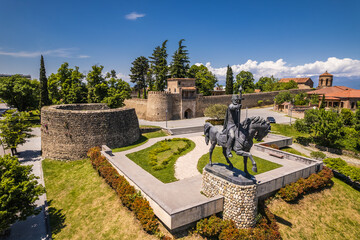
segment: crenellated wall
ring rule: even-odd
[[[136,98],[125,100],[125,105],[128,107],[135,108],[137,116],[142,119],[153,121],[166,121],[166,110],[168,111],[167,116],[168,120],[184,119],[186,110],[190,109],[192,113],[192,117],[203,117],[205,109],[211,105],[216,104],[222,104],[226,105],[230,104],[232,95],[204,96],[198,94],[196,98],[190,99],[182,99],[180,94],[165,92],[158,92],[152,91],[148,93],[148,99],[140,99]],[[250,107],[249,108],[258,106],[258,101],[262,100],[264,104],[273,104],[274,98],[280,91],[276,91],[272,92],[267,92],[243,94],[242,108]],[[290,92],[294,94],[301,92],[307,92],[312,89],[291,89]]]
[[[104,145],[114,148],[125,146],[131,144],[139,139],[140,135],[139,123],[134,109],[121,108],[115,109],[109,109],[106,104],[68,104],[66,105],[56,105],[43,107],[41,113],[41,134],[42,156],[46,158],[72,160],[85,158],[88,150],[92,147]]]

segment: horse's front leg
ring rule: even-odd
[[[233,169],[233,165],[229,159],[228,158],[227,153],[226,155],[226,150],[227,148],[226,147],[222,147],[223,151],[223,154],[226,159],[227,163],[229,164],[229,168],[230,170]]]
[[[216,145],[216,142],[212,142],[209,150],[209,163],[211,167],[212,165],[212,154],[214,149]]]
[[[257,166],[255,160],[253,158],[252,154],[249,152],[244,151],[240,150],[239,150],[235,152],[237,153],[235,154],[245,157],[249,157],[251,161],[253,166],[252,169],[253,172],[257,172]]]
[[[247,159],[248,157],[247,156],[243,156],[244,171],[246,174],[247,175],[249,175],[247,168]]]

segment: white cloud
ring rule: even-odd
[[[288,77],[307,77],[319,75],[325,72],[326,70],[337,77],[360,77],[360,60],[347,58],[340,59],[335,57],[331,57],[324,61],[317,61],[310,63],[302,64],[304,65],[291,66],[282,59],[278,59],[277,61],[268,61],[258,62],[250,59],[243,64],[231,65],[232,69],[235,75],[243,70],[252,72],[256,80],[262,76],[270,76],[272,75],[277,78]],[[211,71],[220,79],[224,79],[226,75],[227,67],[223,67],[217,68],[212,67],[210,62],[208,62],[204,65]],[[198,65],[203,63],[195,63]]]
[[[125,18],[129,20],[138,20],[136,19],[141,18],[145,16],[145,14],[135,13],[137,12],[133,12],[124,16],[126,17]]]
[[[75,52],[79,49],[75,48],[60,48],[58,49],[42,51],[36,51],[32,52],[22,51],[17,52],[3,51],[0,48],[0,55],[16,57],[20,57],[29,58],[39,57],[40,55],[49,56],[61,57],[68,58],[88,58],[91,56],[83,55],[75,55]]]

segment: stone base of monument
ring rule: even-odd
[[[257,213],[257,186],[255,178],[253,176],[247,177],[244,172],[235,168],[229,170],[227,165],[216,163],[211,166],[207,164],[203,170],[202,185],[202,192],[208,197],[213,197],[217,195],[220,195],[224,197],[224,204],[223,217],[225,220],[229,219],[233,220],[238,228],[250,228],[255,226],[256,222],[255,218]]]

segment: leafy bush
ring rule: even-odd
[[[197,224],[195,232],[206,238],[211,239],[229,240],[234,239],[274,239],[281,239],[281,236],[279,232],[279,228],[277,224],[274,216],[266,206],[261,202],[259,205],[259,213],[261,213],[261,217],[255,228],[243,229],[237,229],[235,223],[231,220],[222,220],[221,218],[214,216],[200,220]]]
[[[318,160],[322,160],[326,158],[326,156],[323,152],[319,151],[315,152],[311,152],[310,155],[311,157]]]
[[[342,174],[349,177],[354,181],[360,182],[360,168],[352,166],[349,166],[345,161],[340,158],[328,158],[323,160],[323,161],[326,165],[326,166],[330,168],[338,171]]]
[[[137,218],[140,222],[144,230],[148,232],[153,234],[159,232],[158,222],[152,209],[149,204],[147,200],[141,196],[141,194],[136,192],[135,188],[129,184],[129,183],[123,176],[119,175],[115,168],[110,164],[104,156],[101,156],[99,147],[94,147],[89,150],[87,155],[89,157],[93,167],[98,171],[99,175],[103,177],[108,184],[114,189],[121,200],[123,205],[132,210],[135,214]]]
[[[212,118],[219,119],[224,118],[228,107],[226,105],[220,104],[213,104],[215,105],[211,105],[205,109],[204,114],[204,116]]]
[[[324,166],[323,170],[316,174],[317,173],[311,174],[307,179],[301,178],[296,182],[289,184],[284,187],[280,189],[278,193],[281,198],[288,202],[291,202],[296,200],[301,196],[312,191],[320,189],[331,186],[333,183],[331,179],[333,176],[332,170]]]
[[[224,119],[208,119],[204,121],[207,122],[208,122],[212,124],[213,125],[224,125]]]
[[[18,220],[24,220],[29,216],[40,213],[41,209],[35,209],[35,202],[45,191],[44,187],[38,184],[37,177],[31,174],[32,168],[31,166],[22,166],[16,157],[11,157],[9,154],[4,156],[0,156],[0,235],[14,223]]]
[[[262,105],[264,101],[262,100],[258,100],[257,104],[260,106]]]

